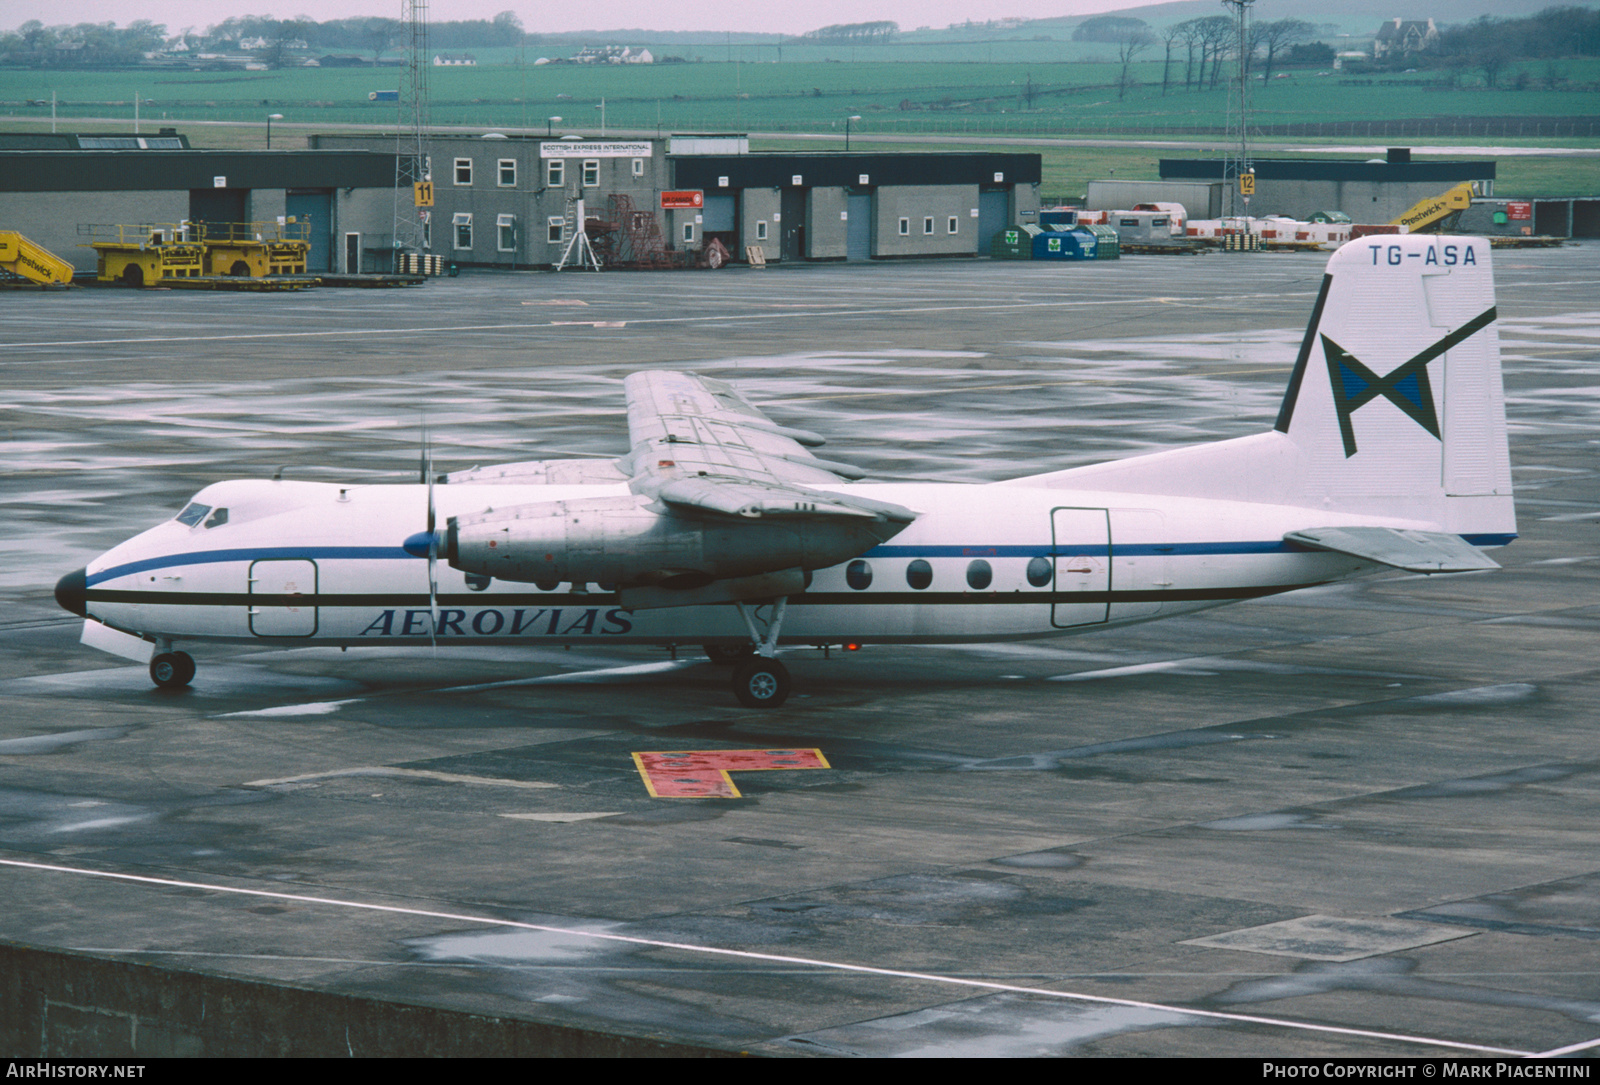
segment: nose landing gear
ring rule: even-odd
[[[150,677],[156,686],[165,689],[185,688],[191,682],[196,672],[196,663],[188,653],[180,651],[170,651],[156,654],[150,661],[149,668]]]

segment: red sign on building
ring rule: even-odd
[[[661,196],[661,208],[666,209],[693,209],[697,210],[703,208],[703,190],[683,190],[681,191],[662,191]]]
[[[1515,220],[1528,220],[1532,218],[1532,206],[1531,202],[1508,201],[1506,205],[1506,211],[1508,219]]]

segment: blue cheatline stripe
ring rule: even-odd
[[[860,556],[867,558],[1017,558],[1048,557],[1060,554],[1100,556],[1205,555],[1236,555],[1303,552],[1306,548],[1279,541],[1093,545],[1060,549],[1044,544],[1032,546],[931,545],[915,546],[877,546]],[[165,568],[225,562],[304,559],[389,560],[423,560],[398,547],[343,547],[257,548],[191,552],[146,559],[105,569],[87,576],[86,587],[131,574]],[[1463,540],[1474,546],[1502,546],[1517,538],[1516,533],[1502,534],[1462,535]]]
[[[399,547],[296,547],[252,548],[178,553],[124,564],[90,574],[87,578],[86,587],[130,574],[164,568],[192,565],[244,561],[298,559],[355,559],[372,560],[415,559]]]

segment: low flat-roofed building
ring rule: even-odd
[[[1287,159],[1255,159],[1255,193],[1249,204],[1249,213],[1256,216],[1279,214],[1302,220],[1317,210],[1338,210],[1347,214],[1357,223],[1388,223],[1420,201],[1460,183],[1471,182],[1477,195],[1492,196],[1497,164],[1492,160],[1412,159],[1409,148],[1390,148],[1385,158],[1370,160]],[[1243,213],[1231,159],[1161,159],[1158,167],[1163,181],[1224,182],[1222,214]]]
[[[152,135],[91,135],[0,133],[0,221],[73,264],[79,272],[93,271],[98,257],[88,246],[92,227],[213,223],[274,223],[292,218],[303,226],[310,243],[307,271],[390,271],[393,260],[377,255],[391,246],[394,205],[395,157],[392,138],[388,150],[197,150],[171,128]]]

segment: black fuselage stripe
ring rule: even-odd
[[[1321,582],[1186,589],[1056,592],[1041,591],[1001,593],[906,591],[884,592],[809,592],[789,598],[791,607],[817,606],[1014,605],[1217,601],[1253,598],[1303,589]],[[384,608],[395,607],[424,608],[431,606],[427,594],[316,594],[280,595],[89,589],[87,603],[213,607]],[[437,606],[478,608],[535,607],[621,606],[616,594],[598,593],[583,595],[439,595]]]

